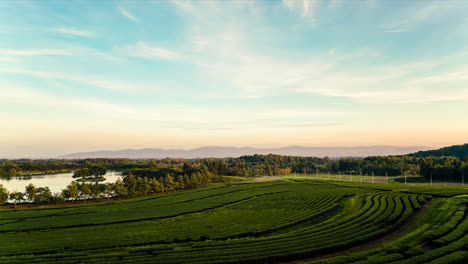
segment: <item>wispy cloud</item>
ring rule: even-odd
[[[301,18],[302,17],[311,17],[313,13],[315,8],[317,7],[320,2],[320,0],[304,0],[300,1],[294,0],[283,0],[283,4],[289,9],[296,12],[300,13]]]
[[[141,106],[116,104],[96,98],[69,97],[37,91],[23,86],[2,82],[0,79],[0,85],[4,88],[0,102],[17,105],[39,106],[43,108],[59,109],[64,112],[83,111],[90,112],[98,116],[106,116],[117,120],[156,121],[165,127],[201,129],[218,128],[220,123],[226,127],[243,129],[245,128],[268,127],[301,127],[329,125],[338,118],[355,115],[357,111],[337,111],[333,109],[325,108],[300,109],[296,108],[278,109],[277,107],[264,109],[260,111],[252,111],[252,109],[233,109],[229,107],[217,107],[216,111],[212,106],[189,106],[173,104],[169,105]]]
[[[24,50],[4,49],[0,49],[0,56],[29,56],[50,55],[70,55],[72,54],[68,51],[64,50],[52,49],[44,49]]]
[[[385,32],[403,32],[413,28],[418,25],[425,22],[439,17],[451,13],[451,11],[460,7],[457,2],[445,1],[422,1],[416,3],[424,5],[414,8],[410,8],[402,13],[398,13],[394,16],[393,21],[383,26],[386,28]]]
[[[133,45],[129,45],[121,48],[117,48],[116,51],[117,52],[127,56],[143,58],[148,59],[153,59],[174,60],[179,59],[182,57],[179,53],[172,50],[160,47],[144,42],[138,42]]]
[[[104,60],[108,61],[117,62],[121,60],[120,58],[112,55],[110,55],[106,53],[95,51],[91,52],[92,57],[93,56],[97,56],[95,57],[102,58]]]
[[[90,98],[80,99],[70,98],[53,95],[47,93],[34,91],[21,86],[2,83],[2,87],[4,87],[2,98],[4,102],[24,105],[31,105],[44,107],[44,102],[47,102],[48,107],[60,107],[64,109],[70,108],[76,108],[96,113],[113,113],[118,115],[123,114],[131,114],[135,112],[130,108],[99,100]]]
[[[197,12],[196,8],[192,3],[191,1],[187,0],[171,0],[170,2],[175,5],[178,9],[186,13],[190,13],[193,15],[198,15]],[[199,5],[202,2],[198,2]]]
[[[91,76],[86,76],[70,74],[59,73],[48,71],[29,70],[18,68],[0,68],[0,73],[26,75],[46,79],[57,79],[70,81],[80,83],[85,85],[109,90],[118,91],[123,91],[135,93],[142,92],[142,90],[146,90],[154,86],[131,83],[116,79],[114,80],[98,78]]]
[[[119,6],[118,9],[121,14],[127,18],[135,22],[139,22],[139,19],[138,19],[131,13],[127,10],[122,7]]]
[[[378,51],[366,49],[342,55],[336,55],[336,48],[328,51],[329,55],[335,54],[332,58],[313,56],[299,60],[286,60],[268,56],[264,56],[253,50],[244,42],[249,39],[241,36],[237,37],[235,42],[228,38],[224,39],[214,34],[213,39],[204,38],[204,50],[203,57],[193,54],[188,59],[200,67],[200,77],[209,81],[206,85],[210,91],[204,95],[211,98],[259,98],[285,94],[305,93],[329,97],[345,98],[363,104],[409,104],[459,100],[468,100],[468,95],[464,96],[462,89],[456,89],[453,96],[445,96],[436,90],[429,91],[421,84],[422,80],[447,84],[459,80],[465,80],[464,70],[459,70],[454,73],[429,79],[422,79],[417,82],[409,78],[409,76],[423,76],[434,75],[434,68],[443,61],[422,61],[418,63],[406,63],[374,67],[370,69],[357,66],[352,68],[345,68],[341,66],[344,60],[352,60],[370,58],[375,58],[380,55]]]
[[[391,30],[386,30],[383,32],[390,33],[395,33],[406,32],[409,30],[405,29],[395,29]]]
[[[84,37],[90,38],[95,36],[95,34],[94,33],[90,31],[82,30],[74,28],[64,27],[59,27],[54,30],[54,31],[59,33],[73,36]]]
[[[426,85],[429,84],[452,83],[457,82],[463,82],[468,81],[468,68],[462,68],[455,71],[437,74],[434,74],[428,77],[413,78],[410,82],[411,85],[424,84]],[[465,88],[468,89],[468,86]]]
[[[368,105],[383,104],[411,104],[458,100],[467,100],[467,96],[460,96],[464,91],[458,87],[455,92],[456,96],[442,96],[439,92],[426,90],[421,84],[411,81],[410,76],[423,77],[437,73],[432,67],[441,63],[441,60],[425,61],[416,64],[410,62],[368,67],[355,62],[362,59],[376,61],[388,56],[375,47],[364,47],[353,51],[332,48],[320,55],[305,56],[300,59],[289,59],[269,55],[254,48],[252,41],[255,37],[237,28],[227,27],[217,31],[208,25],[201,27],[197,19],[198,24],[191,39],[192,49],[186,47],[172,49],[185,62],[189,62],[198,66],[200,79],[204,88],[201,97],[217,99],[234,98],[256,99],[289,94],[294,95],[304,93],[322,96],[326,98],[345,99],[355,103]],[[318,1],[297,1],[283,0],[284,7],[301,16],[312,16],[319,3]],[[393,27],[387,27],[386,32],[390,33],[405,32],[410,26],[428,19],[435,10],[432,3],[429,8],[421,11],[413,21],[405,21]],[[198,8],[197,2],[174,1],[178,8],[196,15],[212,21],[210,13]],[[377,4],[371,1],[362,4],[369,8]],[[447,76],[447,81],[453,81],[452,76]],[[347,67],[351,63],[356,66]],[[156,52],[157,58],[162,57]]]

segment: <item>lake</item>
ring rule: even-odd
[[[72,178],[73,173],[60,173],[56,174],[48,174],[28,176],[18,176],[5,178],[0,177],[0,182],[9,192],[16,191],[24,192],[27,185],[31,183],[38,187],[49,187],[52,193],[60,192],[75,179]],[[106,181],[100,183],[114,182],[121,177],[120,172],[112,171],[108,171],[104,177],[106,178]]]

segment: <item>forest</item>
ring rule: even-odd
[[[462,174],[468,175],[468,157],[461,158],[453,156],[431,156],[421,155],[422,157],[413,155],[391,156],[378,156],[362,158],[342,158],[338,159],[309,157],[286,156],[271,154],[267,155],[252,155],[235,158],[216,159],[212,158],[187,160],[183,159],[142,160],[122,159],[96,159],[62,160],[53,159],[47,160],[0,160],[0,176],[7,177],[18,175],[60,172],[69,172],[98,165],[110,170],[122,171],[125,176],[131,171],[135,177],[160,178],[169,175],[176,178],[185,174],[189,175],[198,172],[203,173],[208,172],[214,175],[239,176],[246,177],[284,175],[292,173],[325,173],[363,175],[389,176],[410,175],[424,177],[428,179],[450,181],[459,180]]]

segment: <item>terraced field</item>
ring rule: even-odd
[[[415,188],[402,185],[370,184],[350,184],[304,180],[300,181],[283,181],[230,185],[218,185],[191,191],[108,203],[84,205],[77,207],[0,211],[0,263],[270,263],[293,262],[320,263],[447,263],[462,263],[468,256],[468,220],[466,206],[468,199],[459,194],[468,193],[464,188],[421,187]]]

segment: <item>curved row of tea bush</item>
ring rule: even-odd
[[[92,216],[87,224],[97,221],[98,225],[91,225],[80,227],[66,226],[58,224],[53,228],[41,228],[18,233],[7,231],[0,233],[0,241],[9,241],[20,238],[25,240],[16,249],[9,247],[7,242],[0,242],[0,262],[11,263],[80,263],[124,263],[128,262],[141,263],[262,263],[302,259],[348,248],[379,237],[399,227],[425,199],[424,195],[406,194],[398,192],[380,192],[373,190],[321,184],[295,183],[280,184],[250,184],[225,188],[217,188],[207,192],[207,195],[193,199],[174,199],[169,196],[161,198],[155,205],[149,200],[141,200],[136,202],[114,204],[117,210],[121,211],[128,206],[130,211],[146,218],[148,211],[140,212],[134,208],[148,208],[185,207],[184,203],[207,203],[211,206],[209,210],[191,212],[185,215],[174,215],[161,219],[118,223],[101,221],[98,213],[99,209],[83,208],[76,211],[63,209],[57,216]],[[112,205],[105,205],[102,213],[109,217],[114,217],[107,210],[111,210]],[[47,237],[48,242],[41,246],[37,245],[38,239]],[[158,235],[164,236],[163,228],[168,229],[166,240],[162,240]],[[78,233],[85,234],[82,241],[73,235]],[[46,218],[45,214],[33,219],[41,221]],[[150,229],[157,224],[161,225],[161,229]],[[221,207],[215,207],[213,200],[220,203]],[[27,239],[28,236],[37,236],[36,239]],[[85,235],[94,232],[95,237]],[[222,202],[235,201],[228,205]],[[187,228],[183,228],[183,223],[187,223]],[[152,214],[160,214],[154,210]],[[194,230],[190,234],[189,227]]]
[[[149,244],[166,244],[213,239],[220,240],[232,238],[263,235],[302,223],[321,216],[339,206],[343,197],[350,194],[345,192],[330,195],[331,187],[311,193],[308,186],[296,184],[274,183],[238,185],[227,187],[211,188],[205,191],[197,191],[189,192],[184,195],[178,194],[146,199],[128,200],[116,203],[79,208],[65,208],[41,210],[13,211],[1,213],[9,216],[9,221],[17,221],[0,225],[0,255],[41,254],[66,251],[87,250]],[[121,221],[126,217],[131,217],[131,221]],[[149,214],[155,219],[146,220]],[[75,225],[78,220],[82,221],[80,226]],[[122,215],[118,219],[113,215]],[[13,246],[10,241],[17,241]],[[55,219],[52,224],[49,219]],[[75,217],[75,221],[68,220]]]
[[[329,253],[352,253],[341,256],[308,262],[309,263],[464,263],[467,257],[468,245],[468,198],[454,195],[468,193],[466,189],[437,186],[419,186],[384,184],[329,183],[316,181],[288,182],[278,182],[217,186],[187,192],[128,200],[105,204],[84,205],[74,208],[53,208],[42,210],[0,211],[0,263],[271,263],[284,262],[324,257]],[[363,247],[368,249],[355,253],[355,246]],[[393,238],[389,242],[385,239],[386,235]],[[373,247],[371,241],[378,241]]]
[[[348,263],[372,264],[385,263],[397,263],[401,264],[406,263],[466,263],[468,248],[468,222],[466,200],[457,198],[439,199],[427,216],[423,224],[416,229],[411,231],[403,237],[374,249],[340,257],[310,262],[308,264],[317,263],[331,263],[335,264]]]

